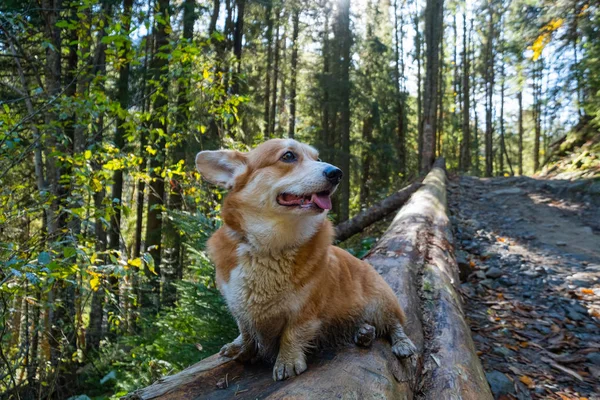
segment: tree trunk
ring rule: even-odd
[[[463,14],[463,47],[462,62],[463,66],[462,83],[462,98],[463,102],[462,109],[462,136],[460,162],[460,170],[463,172],[468,172],[471,168],[471,148],[470,125],[470,60],[468,52],[470,44],[467,40],[467,29],[466,10]]]
[[[298,5],[294,4],[292,14],[292,50],[291,59],[290,82],[290,111],[288,137],[294,138],[296,127],[296,107],[297,85],[298,54],[299,42],[298,44],[300,11]]]
[[[162,294],[162,304],[167,307],[172,307],[175,303],[177,295],[174,282],[181,279],[183,275],[182,244],[182,238],[172,219],[168,218],[165,224],[165,243],[167,244],[169,256],[166,265],[162,272],[164,279]],[[189,91],[191,87],[190,72],[191,65],[189,61],[183,61],[182,66],[182,77],[179,82],[177,92],[177,123],[179,135],[176,140],[171,156],[171,164],[185,163],[185,141],[189,119]],[[196,19],[195,0],[185,0],[183,4],[183,41],[191,44],[193,40],[193,30]],[[175,177],[170,180],[168,205],[171,212],[178,212],[182,210],[183,204],[183,198],[181,185]],[[236,41],[234,38],[234,50]],[[241,58],[241,48],[239,54]]]
[[[242,45],[244,33],[244,20],[246,0],[237,0],[237,14],[234,29],[233,51],[236,58],[236,69],[234,77],[234,84],[231,92],[235,94],[240,94],[240,81],[242,58],[242,53],[243,47]],[[190,4],[194,5],[194,2],[190,0]],[[196,19],[196,15],[194,13],[194,23]],[[193,30],[193,24],[190,29]]]
[[[273,19],[272,15],[273,11],[273,0],[267,0],[265,16],[267,23],[266,37],[267,41],[267,61],[265,79],[264,104],[264,111],[265,139],[270,138],[271,134],[270,129],[272,116],[270,115],[271,109],[270,101],[271,93],[271,77],[273,53],[272,49],[273,43]]]
[[[463,398],[468,399],[489,400],[493,398],[472,341],[469,327],[464,319],[458,288],[458,270],[454,254],[451,229],[446,203],[446,178],[442,160],[426,177],[423,185],[397,214],[387,231],[365,260],[375,268],[396,294],[406,314],[405,331],[419,350],[414,358],[400,362],[392,355],[389,343],[383,339],[376,340],[370,349],[360,349],[353,345],[321,351],[310,358],[308,370],[300,376],[281,382],[274,383],[270,366],[263,364],[245,365],[217,355],[204,360],[173,376],[162,378],[153,385],[124,397],[128,400],[195,398],[231,398],[240,394],[246,399],[321,398],[354,398],[411,399],[421,395],[427,399]],[[229,377],[238,377],[233,383]]]
[[[360,193],[360,203],[361,207],[369,205],[369,191],[370,165],[372,161],[372,151],[371,147],[374,119],[374,114],[376,112],[376,104],[374,101],[369,113],[363,121],[362,138],[363,143],[362,148],[362,156],[361,154],[362,164],[361,182]]]
[[[130,57],[129,53],[131,45],[128,37],[130,28],[133,0],[123,0],[123,25],[122,32],[126,37],[123,50],[125,55],[125,61],[119,65],[118,72],[119,76],[117,84],[117,98],[119,105],[122,110],[127,110],[129,106],[129,86],[130,64]],[[113,183],[111,196],[114,212],[110,222],[109,239],[109,245],[111,250],[120,251],[120,240],[121,232],[120,228],[121,222],[123,183],[123,169],[114,170],[113,177]],[[122,151],[124,146],[125,128],[125,119],[119,116],[116,121],[115,144],[118,150]]]
[[[269,137],[274,137],[276,128],[277,118],[277,95],[279,76],[280,47],[280,22],[279,24],[281,10],[277,8],[276,15],[277,25],[276,27],[274,45],[274,64],[272,76],[272,86],[273,86],[271,94],[272,97],[270,105],[271,109],[269,114],[270,120],[269,133]]]
[[[162,216],[162,208],[164,204],[164,195],[165,191],[164,182],[160,174],[165,164],[165,139],[163,135],[167,135],[168,101],[169,84],[168,71],[168,61],[166,56],[169,52],[168,32],[170,32],[170,25],[169,0],[158,0],[156,12],[161,14],[163,22],[155,22],[156,51],[164,56],[154,56],[151,65],[153,80],[158,83],[160,87],[159,92],[156,96],[153,105],[154,120],[152,128],[153,140],[157,154],[150,159],[150,175],[151,179],[148,203],[148,213],[146,227],[146,247],[154,262],[154,274],[146,264],[146,276],[150,279],[151,285],[150,293],[143,297],[142,307],[156,312],[160,310],[160,290],[162,238],[163,225]]]
[[[405,99],[402,84],[404,78],[403,49],[404,32],[403,30],[404,20],[399,24],[398,9],[398,1],[394,0],[394,27],[395,49],[395,65],[396,113],[397,148],[398,158],[398,170],[402,175],[406,175],[406,136],[405,123],[406,119],[405,110]]]
[[[494,79],[495,75],[494,66],[494,44],[493,44],[495,36],[494,13],[492,5],[490,3],[490,9],[486,55],[486,121],[485,144],[485,176],[491,177],[493,173],[493,123],[492,119],[493,105]]]
[[[539,61],[534,74],[534,122],[535,128],[534,145],[533,154],[534,172],[538,172],[540,165],[540,150],[541,128],[541,96],[542,76],[543,66],[542,61]]]
[[[435,155],[437,116],[437,96],[438,88],[439,58],[440,54],[439,47],[441,40],[443,12],[443,0],[427,0],[425,15],[426,70],[423,105],[423,114],[421,122],[423,134],[420,169],[421,174],[428,171],[434,160]]]
[[[519,175],[523,175],[523,116],[522,92],[522,90],[517,94],[518,104],[518,171]]]
[[[350,0],[340,0],[337,20],[338,30],[337,40],[339,45],[341,58],[340,63],[341,68],[339,77],[340,113],[340,120],[339,124],[340,130],[341,151],[340,158],[340,167],[344,173],[341,184],[339,197],[340,205],[338,220],[340,222],[346,221],[349,217],[350,187],[350,78],[351,50],[350,11]]]
[[[419,18],[418,13],[415,13],[414,21],[415,27],[415,50],[417,66],[417,114],[418,136],[417,140],[418,144],[418,165],[420,170],[423,150],[423,145],[422,102],[422,90],[421,67],[421,35],[419,31]]]
[[[87,354],[98,351],[101,339],[104,335],[105,295],[105,288],[100,286],[93,291],[89,317],[89,322],[85,336],[85,350]],[[104,264],[106,260],[104,253],[107,249],[108,237],[103,221],[104,201],[106,194],[106,190],[103,186],[99,191],[95,192],[93,197],[96,214],[94,230],[96,240],[95,250],[99,255],[100,261]],[[106,44],[101,44],[96,49],[95,59],[97,63],[92,68],[91,80],[97,75],[106,76]],[[106,307],[107,312],[118,313],[118,307],[114,304],[118,304],[119,292],[118,278],[109,275],[109,289],[113,297]],[[104,128],[104,115],[100,115],[98,123],[93,125],[94,129],[92,135],[95,141],[95,145],[102,144]],[[105,14],[104,23],[110,12],[111,7],[108,1],[104,1],[102,10]],[[125,0],[124,4],[130,18],[131,14],[132,0]],[[101,43],[105,34],[105,30],[100,30],[96,42]],[[116,248],[113,250],[119,250],[119,238],[121,232],[117,231]],[[99,170],[102,166],[93,160],[93,170]],[[122,100],[122,87],[119,88],[118,98]],[[119,201],[118,210],[120,214],[121,201]],[[123,138],[121,138],[121,145],[118,149],[122,149]],[[105,90],[104,84],[100,83],[102,90]],[[128,24],[124,31],[129,32]],[[126,121],[117,122],[118,126]],[[121,194],[122,192],[122,174],[121,176]],[[105,281],[106,277],[102,277],[101,281]],[[112,228],[119,229],[119,225]],[[115,189],[113,185],[113,197]],[[128,107],[121,105],[124,109]],[[123,90],[127,92],[127,87]]]
[[[211,15],[208,32],[210,37],[216,30],[216,25],[219,17],[220,7],[220,0],[213,0],[213,5]]]
[[[440,65],[438,73],[438,90],[437,94],[438,98],[437,103],[438,111],[438,115],[435,121],[434,128],[435,136],[437,144],[436,145],[436,150],[434,156],[442,154],[442,137],[444,126],[444,103],[445,87],[444,72],[445,68],[444,39],[444,26],[442,21],[440,45]]]

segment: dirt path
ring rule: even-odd
[[[465,308],[472,330],[474,340],[496,398],[541,399],[600,399],[600,208],[588,201],[573,201],[544,190],[545,184],[530,178],[484,179],[462,177],[451,180],[449,200],[458,250],[457,256],[466,273],[462,289],[466,301]]]

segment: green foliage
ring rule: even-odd
[[[216,219],[208,218],[203,214],[178,213],[169,215],[180,230],[185,232],[186,258],[189,267],[183,279],[176,284],[178,297],[176,306],[158,314],[151,319],[142,321],[136,334],[122,337],[115,342],[103,341],[100,350],[93,363],[94,368],[86,368],[82,378],[82,386],[88,388],[85,394],[97,396],[110,393],[116,398],[136,389],[150,384],[161,377],[179,371],[218,351],[222,345],[233,339],[237,334],[237,327],[215,286],[214,268],[203,251],[206,240],[216,227]]]

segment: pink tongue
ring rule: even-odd
[[[321,209],[330,210],[332,207],[331,199],[329,195],[321,194],[315,194],[317,193],[313,194],[312,195],[311,201],[318,205]]]

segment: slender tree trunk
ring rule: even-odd
[[[104,319],[105,311],[104,307],[106,300],[104,287],[97,287],[92,294],[92,300],[90,308],[89,321],[85,337],[85,350],[87,354],[98,351],[100,342],[104,334]],[[107,249],[108,241],[108,235],[104,225],[104,201],[107,190],[103,187],[94,193],[93,198],[96,215],[94,227],[94,232],[96,239],[95,250],[99,255],[100,262],[104,263],[106,259],[104,254]],[[103,78],[106,74],[106,44],[101,44],[96,49],[95,64],[92,68],[91,80],[98,75]],[[109,289],[113,297],[106,307],[107,312],[117,313],[119,308],[114,305],[118,303],[119,287],[117,277],[109,276]],[[102,113],[98,119],[98,123],[93,125],[93,133],[96,149],[101,147],[104,129],[104,116]],[[106,16],[102,17],[104,23],[110,14],[111,4],[105,0],[102,5],[102,11]],[[131,17],[132,0],[124,0],[125,10]],[[97,42],[101,43],[105,34],[105,30],[100,30],[97,36]],[[99,170],[102,166],[93,160],[93,170]],[[104,81],[99,79],[100,88],[105,92]],[[119,232],[117,232],[116,246],[115,250],[118,250]],[[123,94],[119,86],[119,101]],[[129,31],[130,26],[126,25],[125,32]],[[127,11],[128,2],[131,2],[131,5]],[[122,191],[122,175],[121,177],[121,193]],[[115,195],[113,186],[113,196]]]
[[[398,170],[402,175],[406,174],[406,146],[405,117],[405,99],[402,87],[402,82],[404,78],[404,66],[402,61],[403,57],[403,44],[404,34],[403,27],[404,19],[400,24],[398,13],[398,0],[394,0],[394,28],[395,50],[395,68],[396,110],[397,149],[398,157]]]
[[[467,30],[466,9],[463,15],[463,48],[462,61],[463,67],[462,82],[462,98],[463,102],[462,109],[462,135],[460,163],[460,170],[467,173],[471,168],[471,148],[470,125],[470,58],[468,52],[470,45],[467,40]]]
[[[123,50],[125,57],[125,61],[119,65],[118,72],[119,76],[117,84],[117,98],[119,105],[122,110],[127,110],[129,106],[129,90],[130,56],[129,54],[131,46],[128,35],[130,29],[133,0],[123,0],[123,33],[126,37]],[[109,241],[110,249],[116,251],[120,250],[120,238],[121,232],[120,228],[121,222],[122,201],[123,187],[123,170],[119,169],[113,172],[113,183],[111,196],[114,209],[114,213],[111,221],[109,235]],[[125,129],[125,119],[119,116],[116,123],[115,144],[118,150],[123,150],[124,145]]]
[[[168,44],[168,37],[170,30],[169,0],[158,0],[156,12],[161,14],[162,23],[157,21],[155,25],[156,49],[162,56],[154,55],[151,67],[154,81],[160,84],[159,92],[156,96],[153,105],[153,112],[155,116],[153,124],[153,141],[156,145],[156,154],[150,160],[150,175],[151,179],[148,203],[148,212],[146,228],[146,243],[147,249],[154,261],[154,274],[146,265],[146,273],[151,283],[151,291],[143,300],[142,307],[149,308],[155,312],[159,311],[161,307],[159,295],[160,291],[160,285],[162,254],[162,237],[163,229],[162,212],[165,190],[164,181],[160,175],[165,163],[165,136],[167,131],[169,80],[168,76],[168,59],[164,56],[169,54]],[[162,118],[157,117],[162,114]],[[159,134],[162,130],[163,135]]]
[[[339,9],[339,13],[337,22],[338,28],[338,42],[341,56],[340,65],[341,69],[339,78],[340,86],[340,110],[341,160],[340,167],[344,173],[341,184],[340,193],[340,199],[339,222],[346,221],[349,217],[350,185],[350,79],[351,47],[350,14],[350,0],[340,0]]]
[[[322,76],[320,81],[322,90],[322,108],[321,141],[323,149],[322,154],[323,159],[329,162],[333,162],[332,158],[334,157],[332,142],[331,117],[331,103],[330,86],[332,77],[331,74],[331,46],[329,38],[329,16],[330,11],[327,7],[325,11],[325,24],[323,36],[323,65]]]
[[[294,5],[292,15],[292,46],[290,80],[290,111],[288,137],[294,138],[296,126],[296,107],[297,85],[298,54],[299,42],[298,44],[299,28],[299,21],[300,11],[298,5]]]
[[[518,103],[518,171],[519,175],[523,175],[523,132],[524,134],[523,127],[523,112],[522,97],[522,93],[520,90],[517,95]]]
[[[415,27],[415,50],[417,65],[417,104],[418,146],[418,164],[420,170],[422,151],[423,153],[423,145],[422,102],[422,90],[421,67],[421,34],[419,30],[419,18],[418,13],[415,13],[414,21]]]
[[[237,0],[237,14],[234,29],[234,33],[233,48],[236,59],[236,72],[234,78],[234,84],[232,90],[234,94],[240,94],[240,81],[242,57],[242,52],[243,46],[242,46],[244,31],[244,20],[246,0]],[[192,7],[195,2],[188,0]],[[194,13],[194,22],[195,24],[196,17]],[[189,29],[193,30],[193,25]],[[185,15],[184,20],[185,22]]]
[[[435,153],[437,117],[436,113],[437,109],[437,99],[439,63],[439,57],[440,53],[439,48],[442,32],[443,6],[443,0],[428,0],[426,6],[426,25],[425,30],[426,52],[426,72],[424,90],[422,126],[423,133],[422,150],[420,169],[421,174],[427,172],[430,168],[434,161]]]
[[[370,178],[370,165],[372,161],[372,151],[371,147],[372,139],[372,135],[374,127],[374,116],[377,111],[375,102],[373,102],[369,113],[363,121],[362,137],[363,141],[362,157],[362,168],[360,194],[360,203],[361,207],[368,207],[370,203],[369,200],[370,194],[369,190]]]
[[[286,47],[287,37],[287,29],[284,23],[284,29],[279,46],[280,50],[280,58],[281,58],[279,70],[280,91],[277,105],[278,113],[277,137],[284,138],[284,131],[287,127],[289,123],[286,107],[286,75],[287,55]],[[284,21],[287,21],[287,15],[284,11]]]
[[[543,68],[543,60],[538,61],[536,77],[535,81],[536,81],[535,91],[534,95],[535,121],[534,153],[533,157],[534,165],[534,172],[538,171],[540,167],[540,142],[542,134],[541,129],[542,107],[542,98],[541,100],[542,92]]]
[[[272,86],[273,86],[271,94],[272,97],[270,105],[271,108],[269,116],[270,116],[269,137],[273,137],[275,134],[277,119],[277,95],[279,76],[280,46],[280,24],[279,22],[281,10],[277,9],[276,13],[277,27],[276,25],[274,44],[274,65],[272,75]]]
[[[486,121],[485,144],[485,176],[491,177],[493,173],[493,124],[492,117],[493,107],[494,77],[494,42],[495,35],[494,12],[492,5],[490,3],[490,10],[488,30],[488,36],[486,63]]]
[[[500,73],[501,87],[500,115],[500,159],[500,168],[499,172],[502,177],[504,173],[504,155],[507,154],[506,147],[505,138],[504,115],[505,89],[504,66],[504,61],[502,61]]]
[[[220,7],[220,0],[213,0],[213,4],[210,21],[209,26],[209,31],[208,29],[209,36],[213,34],[216,30],[216,25],[219,17]]]
[[[444,103],[445,87],[444,72],[445,68],[444,39],[444,27],[442,23],[441,31],[442,29],[440,44],[440,61],[438,81],[439,85],[437,94],[438,98],[437,102],[438,112],[438,116],[435,121],[435,125],[434,132],[436,132],[436,139],[437,143],[436,148],[436,156],[441,155],[442,153],[442,137],[444,126]]]
[[[172,307],[175,303],[177,297],[176,288],[174,282],[181,279],[183,275],[182,244],[181,235],[170,217],[165,223],[165,242],[168,247],[169,257],[162,272],[164,280],[162,292],[162,304],[167,307]],[[182,63],[183,78],[180,78],[177,91],[177,121],[178,131],[180,136],[176,138],[176,142],[171,155],[171,164],[175,165],[185,161],[185,140],[189,118],[189,91],[191,87],[190,72],[191,65],[187,60]],[[190,44],[193,39],[193,30],[196,19],[195,0],[185,0],[183,4],[183,41]],[[173,212],[178,212],[182,210],[183,204],[182,188],[178,180],[174,178],[170,180],[168,207]],[[235,50],[238,42],[234,35],[234,54],[241,56],[241,38],[239,53]]]
[[[267,0],[266,11],[267,31],[266,29],[267,49],[267,60],[265,80],[264,105],[264,112],[265,138],[270,138],[271,134],[270,130],[271,124],[271,107],[270,103],[271,93],[271,76],[273,57],[273,19],[272,15],[273,11],[273,0]]]

